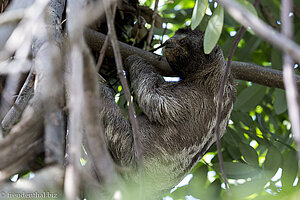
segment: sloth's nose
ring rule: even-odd
[[[175,41],[174,41],[171,39],[170,39],[166,41],[165,44],[165,48],[172,48],[176,47],[176,45]]]

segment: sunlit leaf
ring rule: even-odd
[[[193,10],[192,19],[191,27],[193,31],[198,25],[199,25],[203,18],[203,17],[205,14],[208,4],[208,0],[196,0],[195,6]]]
[[[243,199],[248,196],[254,193],[264,190],[264,185],[266,184],[266,180],[264,179],[256,179],[252,180],[243,184],[237,186],[233,186],[231,189],[231,191],[234,197],[239,197],[236,199],[240,199],[243,198]]]
[[[286,111],[287,109],[287,103],[286,98],[285,91],[280,89],[275,89],[274,96],[274,107],[276,114],[280,114]]]
[[[219,39],[222,32],[223,25],[224,19],[224,11],[222,6],[218,5],[209,21],[205,32],[204,39],[204,50],[205,54],[209,54],[213,49],[217,43]]]
[[[298,159],[297,152],[293,150],[289,151],[285,159],[284,160],[282,170],[282,179],[281,177],[282,184],[284,188],[289,187],[291,187],[297,175],[298,169]]]
[[[261,101],[265,94],[266,89],[267,88],[260,85],[254,85],[245,89],[239,94],[234,106],[236,108],[234,109],[240,110],[245,112],[255,108],[256,105]]]
[[[256,151],[250,146],[246,144],[242,143],[240,143],[239,148],[242,155],[248,164],[249,164],[255,167],[258,167],[258,156]]]
[[[272,177],[278,169],[282,163],[282,156],[278,149],[274,146],[270,146],[268,150],[267,154],[265,158],[264,167],[264,171],[267,177]]]
[[[252,4],[246,0],[235,0],[238,2],[246,9],[253,14],[257,16],[257,14],[256,10]]]
[[[227,177],[235,179],[236,178],[240,179],[244,178],[253,177],[259,174],[261,170],[258,168],[256,168],[246,164],[235,162],[224,162],[224,166],[226,173]],[[221,172],[219,163],[215,164],[214,163],[214,168],[216,171]]]

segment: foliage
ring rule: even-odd
[[[271,88],[243,81],[236,81],[238,90],[236,101],[227,132],[222,139],[222,143],[225,169],[229,180],[231,199],[283,199],[295,198],[299,185],[298,181],[299,175],[296,148],[292,138],[291,127],[288,117],[286,99],[284,90]],[[159,11],[164,23],[168,23],[167,28],[170,32],[169,37],[180,27],[184,27],[191,24],[192,28],[208,31],[206,40],[209,53],[217,41],[222,48],[226,58],[231,49],[235,35],[241,26],[226,13],[222,14],[221,7],[210,1],[205,12],[206,1],[196,0],[196,8],[194,0],[181,1],[177,0],[171,1],[160,1]],[[228,199],[222,182],[216,148],[214,145],[193,170],[190,175],[186,177],[184,186],[178,187],[170,194],[165,194],[174,199],[193,199],[192,197],[200,199]],[[233,59],[253,63],[267,67],[281,70],[282,64],[281,53],[276,49],[256,36],[249,28],[240,42]],[[280,0],[262,1],[260,8],[256,10],[252,5],[254,1],[238,0],[242,5],[267,23],[272,24],[271,19],[280,27],[280,6]],[[294,29],[297,43],[299,42],[300,26],[300,17],[294,17]],[[224,18],[224,25],[216,31],[216,23],[223,23],[222,15]],[[152,6],[154,1],[146,0],[143,5]],[[294,1],[298,10],[300,7],[299,2]],[[220,19],[213,19],[217,14]],[[267,14],[272,17],[266,17],[266,10],[268,10]],[[160,38],[160,34],[155,37]],[[300,72],[297,67],[296,72]]]

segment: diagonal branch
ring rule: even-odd
[[[108,28],[110,33],[111,33],[110,37],[111,41],[111,45],[113,48],[113,50],[117,67],[118,74],[120,78],[123,88],[124,92],[127,102],[129,102],[129,115],[130,121],[132,125],[134,141],[134,144],[137,156],[137,161],[140,167],[142,164],[142,152],[138,131],[139,129],[135,111],[132,99],[131,100],[130,90],[126,79],[124,75],[124,71],[123,67],[121,54],[118,41],[116,35],[114,24],[111,11],[110,9],[106,9],[105,14],[106,12],[107,24]],[[103,2],[107,3],[107,0]]]
[[[159,0],[155,0],[155,5],[152,17],[151,27],[148,34],[147,41],[147,45],[146,50],[148,51],[150,49],[151,45],[152,38],[153,36],[153,32],[155,24],[155,20],[157,15],[158,10],[158,6]]]
[[[18,121],[22,114],[30,99],[33,95],[34,76],[31,70],[23,86],[20,91],[16,100],[14,104],[4,118],[1,124],[3,131],[3,135],[6,136],[6,135],[13,125]]]

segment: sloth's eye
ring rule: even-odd
[[[186,45],[186,39],[184,38],[180,40],[179,41],[179,45],[183,46]]]

